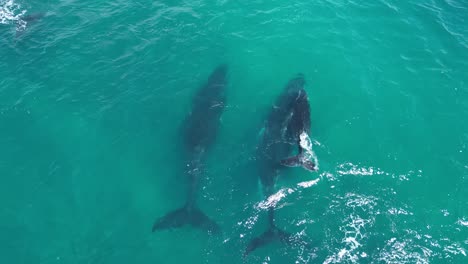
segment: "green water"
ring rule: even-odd
[[[169,1],[48,1],[0,0],[0,263],[376,263],[466,263],[468,251],[468,6],[465,0],[293,1],[231,1],[227,0]],[[275,189],[286,195],[277,201],[276,224],[299,239],[310,241],[314,249],[273,243],[254,252],[243,261],[242,254],[249,240],[264,231],[267,224],[254,159],[254,152],[262,122],[287,81],[299,71],[306,76],[312,116],[311,136],[319,163],[319,172],[311,173],[301,169],[284,170]],[[216,143],[209,155],[206,177],[202,180],[198,202],[201,208],[223,228],[222,235],[210,235],[190,227],[152,233],[151,227],[155,219],[183,205],[187,180],[180,172],[180,127],[191,106],[191,98],[219,63],[229,64],[229,81],[226,106]],[[26,14],[47,13],[42,19],[25,24],[21,20],[23,10]]]

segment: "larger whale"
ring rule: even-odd
[[[307,94],[304,88],[305,80],[303,74],[298,74],[296,77],[290,80],[277,100],[266,119],[256,153],[256,158],[259,176],[265,197],[269,197],[275,193],[274,189],[276,180],[280,172],[284,170],[285,166],[300,166],[310,171],[315,171],[315,164],[306,158],[301,143],[301,135],[309,133],[310,127],[310,115],[309,104]],[[274,206],[269,204],[268,211],[268,227],[265,232],[250,241],[244,253],[244,258],[256,249],[276,240],[286,243],[291,243],[291,235],[277,227],[274,220]],[[290,156],[297,146],[298,151],[296,155]]]
[[[156,220],[152,228],[153,232],[157,230],[181,227],[185,225],[189,225],[214,233],[220,230],[219,225],[203,213],[198,207],[196,202],[197,198],[199,181],[204,174],[205,161],[209,151],[215,140],[218,130],[221,115],[225,106],[225,88],[227,85],[227,65],[220,65],[213,71],[208,80],[198,91],[193,100],[192,111],[186,118],[183,127],[183,138],[184,142],[183,155],[186,167],[184,172],[188,179],[189,183],[185,205],[181,208],[171,212],[164,216]]]

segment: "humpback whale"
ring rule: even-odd
[[[310,107],[308,97],[306,91],[302,88],[298,90],[297,95],[293,108],[292,115],[288,124],[287,133],[288,131],[288,138],[297,144],[298,150],[298,154],[294,156],[281,160],[281,164],[285,166],[292,167],[296,167],[300,166],[310,171],[316,171],[315,164],[305,155],[303,146],[301,145],[302,135],[309,135],[310,131]]]
[[[194,98],[191,112],[186,118],[183,124],[183,144],[184,142],[183,154],[186,166],[184,173],[187,177],[189,181],[189,186],[187,192],[186,204],[181,208],[171,212],[155,221],[152,231],[171,228],[177,228],[185,225],[189,225],[214,233],[219,231],[219,226],[199,209],[196,203],[199,179],[203,176],[204,167],[204,163],[209,150],[215,140],[218,129],[220,118],[225,106],[225,88],[227,84],[227,65],[220,65],[213,71],[205,85],[200,88]]]
[[[274,192],[274,187],[276,179],[278,175],[285,165],[290,166],[301,166],[311,171],[315,169],[315,165],[311,162],[305,159],[300,143],[300,136],[303,132],[308,133],[310,129],[310,113],[308,100],[306,91],[304,90],[305,80],[302,74],[298,74],[295,78],[291,79],[285,87],[282,93],[278,98],[271,110],[265,122],[257,149],[256,153],[258,170],[260,181],[262,185],[265,197],[270,197]],[[291,234],[280,229],[275,225],[274,216],[274,206],[267,207],[268,213],[268,228],[265,232],[251,240],[247,246],[244,253],[244,257],[256,249],[274,241],[280,241],[287,244],[291,243]],[[288,158],[296,144],[299,148],[299,154],[292,157]]]

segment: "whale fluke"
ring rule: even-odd
[[[311,161],[304,157],[303,153],[300,153],[300,154],[281,160],[280,163],[281,165],[289,167],[302,167],[309,171],[315,171],[316,169],[315,164]]]
[[[276,242],[274,241],[279,241],[286,244],[290,244],[291,240],[290,239],[292,235],[278,228],[272,224],[265,232],[258,236],[252,239],[249,243],[243,255],[244,258],[248,256],[250,253],[258,248],[262,247],[269,243]]]
[[[221,230],[217,223],[212,220],[207,216],[198,208],[193,208],[186,206],[176,210],[169,213],[155,221],[152,230],[154,232],[158,230],[168,229],[175,228],[179,228],[185,225],[190,225],[201,229],[211,233],[217,233]]]
[[[280,229],[275,225],[274,220],[274,209],[272,206],[268,211],[269,222],[269,226],[267,230],[259,236],[255,237],[250,241],[245,250],[243,256],[244,259],[253,251],[270,243],[276,242],[280,242],[287,246],[294,246],[300,245],[306,250],[312,251],[313,249],[310,243],[306,240],[299,238],[294,237],[292,234]]]

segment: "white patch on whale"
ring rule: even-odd
[[[300,147],[304,150],[305,150],[304,154],[304,158],[307,160],[312,161],[315,165],[315,170],[319,170],[319,166],[318,159],[315,153],[312,148],[313,144],[311,139],[308,134],[305,131],[300,134]]]

